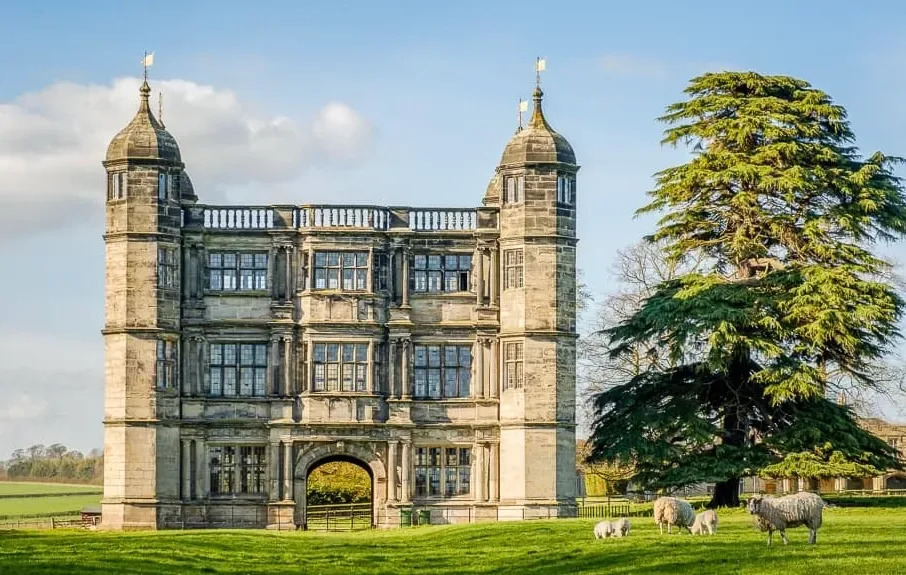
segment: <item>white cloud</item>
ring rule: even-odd
[[[138,78],[122,78],[109,85],[86,85],[61,82],[0,105],[0,222],[0,239],[22,233],[38,223],[43,227],[61,225],[97,211],[104,197],[102,162],[110,139],[131,120],[138,106]],[[269,202],[268,185],[292,181],[313,164],[344,167],[363,160],[371,149],[373,131],[372,124],[345,103],[329,102],[307,123],[282,115],[257,111],[232,92],[183,80],[158,81],[152,88],[164,94],[164,121],[178,142],[189,173],[203,201],[222,201],[229,187],[261,184],[261,202]]]

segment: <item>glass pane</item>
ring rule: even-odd
[[[459,376],[459,397],[469,397],[471,392],[470,385],[470,369],[461,368],[458,370]]]
[[[458,348],[455,346],[444,346],[444,365],[448,367],[454,367],[458,365]]]
[[[354,290],[354,285],[353,278],[354,270],[350,269],[344,268],[342,273],[343,281],[343,290]]]
[[[253,275],[253,271],[248,269],[241,269],[240,272],[240,289],[247,290],[254,289]]]
[[[351,252],[344,252],[342,255],[342,263],[343,267],[354,267],[355,263],[355,254]]]
[[[339,269],[327,269],[327,289],[339,289]]]
[[[339,344],[327,344],[327,361],[332,362],[338,361],[339,355]]]
[[[315,252],[315,267],[321,267],[326,266],[327,262],[327,254],[324,252]]]
[[[413,269],[425,269],[427,264],[426,265],[427,259],[425,255],[415,255],[413,259]]]
[[[259,253],[254,254],[254,266],[259,269],[263,268],[267,269],[267,254]]]
[[[254,289],[263,290],[267,288],[267,270],[255,270],[255,282]]]
[[[222,387],[221,372],[220,368],[213,368],[210,373],[210,395],[222,395]]]
[[[367,360],[368,348],[368,344],[357,344],[356,349],[355,358],[357,362],[366,362]]]
[[[342,381],[342,391],[353,391],[353,364],[344,364],[342,370],[343,374]]]
[[[445,474],[444,495],[448,497],[453,496],[456,492],[456,487],[457,469],[454,467],[445,469]]]
[[[471,270],[472,264],[471,265],[472,255],[461,255],[458,257],[459,261],[458,266],[460,270],[469,271]]]
[[[442,272],[438,271],[429,271],[428,274],[428,292],[436,292],[441,291],[442,276]]]
[[[440,367],[441,363],[441,350],[440,346],[428,346],[428,362],[429,366],[434,367]]]
[[[223,373],[223,379],[224,395],[228,395],[232,396],[236,394],[236,373],[235,369],[225,369]]]
[[[429,458],[428,464],[432,466],[441,466],[441,448],[437,447],[429,448],[428,458]]]
[[[219,291],[223,289],[222,272],[219,270],[211,270],[210,275],[210,289]]]
[[[471,348],[467,346],[459,346],[459,365],[465,367],[471,367]]]
[[[326,345],[324,344],[315,344],[313,350],[313,360],[316,362],[321,362],[325,361]]]
[[[356,364],[356,390],[362,392],[367,391],[366,386],[366,365],[362,364]]]
[[[218,253],[209,253],[209,265],[212,267],[222,267],[222,254]]]
[[[455,467],[458,462],[458,448],[445,448],[445,465]]]
[[[255,364],[261,366],[267,366],[267,350],[266,345],[262,344],[257,344],[255,347]]]
[[[449,368],[444,371],[444,396],[452,398],[458,397],[458,387],[457,372],[456,368]]]
[[[314,371],[314,387],[315,391],[323,391],[325,388],[325,364],[316,364]]]
[[[427,273],[423,271],[415,271],[414,274],[414,291],[419,292],[423,292],[427,290]]]
[[[356,272],[356,282],[355,289],[361,291],[367,289],[367,281],[366,277],[367,269],[357,269]]]
[[[326,269],[315,269],[315,289],[326,289]]]
[[[266,369],[262,368],[257,368],[255,371],[255,382],[254,395],[259,396],[265,395],[266,381]]]
[[[254,267],[254,255],[250,253],[240,253],[240,267],[250,269]]]
[[[456,270],[458,267],[458,256],[454,255],[445,255],[444,258],[444,270]]]
[[[355,348],[354,344],[345,344],[341,347],[343,348],[342,357],[344,362],[352,362],[354,355],[354,348]]]
[[[428,397],[433,398],[440,398],[440,387],[441,371],[438,369],[428,369]]]
[[[444,273],[444,284],[443,291],[450,292],[454,292],[459,291],[458,271],[450,272],[449,271]]]
[[[223,253],[223,267],[236,267],[236,254],[232,253]]]
[[[254,370],[251,368],[242,368],[240,371],[240,395],[252,395],[252,388],[254,377]]]
[[[468,494],[470,490],[470,467],[459,467],[459,488],[457,494],[464,495]]]
[[[368,252],[356,252],[356,265],[359,267],[367,267],[368,263]]]
[[[327,389],[330,391],[337,391],[339,383],[339,364],[327,364]]]
[[[435,270],[441,270],[441,256],[437,255],[428,255],[428,269]]]
[[[414,356],[415,366],[422,366],[422,367],[427,365],[427,349],[425,346],[417,345],[414,348]]]
[[[223,289],[228,290],[232,290],[236,289],[236,270],[230,269],[224,269],[222,273],[223,273]]]
[[[165,342],[161,340],[157,341],[157,358],[160,359],[164,359],[165,357]]]
[[[418,397],[427,397],[427,375],[425,369],[415,369],[414,375],[415,385],[415,389],[414,394]]]
[[[236,365],[236,344],[223,344],[223,363],[226,365]]]
[[[339,252],[327,252],[327,266],[338,266],[339,264],[340,256]]]
[[[240,361],[242,365],[250,365],[254,364],[254,346],[249,344],[242,344],[240,347]]]

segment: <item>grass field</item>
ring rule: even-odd
[[[95,506],[99,505],[103,490],[99,486],[58,484],[29,482],[0,482],[0,496],[14,496],[12,497],[0,497],[0,520],[18,517],[26,517],[52,514],[59,517],[77,515],[85,506]],[[90,491],[94,494],[84,494]]]
[[[12,482],[0,481],[0,495],[16,495],[58,493],[62,494],[76,492],[84,492],[95,491],[101,494],[103,487],[95,485],[63,484],[31,482]]]
[[[255,531],[209,531],[125,533],[62,531],[16,531],[0,533],[0,574],[144,573],[153,575],[207,573],[232,574],[364,573],[381,574],[412,573],[732,573],[862,573],[883,574],[906,573],[906,509],[829,509],[816,546],[808,546],[806,529],[790,530],[791,545],[767,547],[765,535],[751,528],[751,518],[740,511],[722,514],[717,536],[659,535],[650,518],[633,520],[633,531],[628,539],[596,541],[592,537],[593,520],[560,520],[434,527],[341,534]]]

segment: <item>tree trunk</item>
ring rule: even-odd
[[[719,507],[738,507],[740,503],[739,496],[739,477],[733,477],[715,484],[714,492],[711,500],[706,506],[710,509],[715,509]]]

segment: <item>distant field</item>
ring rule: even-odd
[[[816,547],[806,544],[808,534],[804,528],[789,530],[790,545],[766,546],[766,536],[753,530],[751,517],[738,510],[721,514],[717,535],[699,538],[687,534],[659,535],[651,518],[632,518],[632,534],[626,539],[595,541],[592,534],[594,520],[550,520],[364,531],[355,533],[275,532],[262,530],[186,531],[131,533],[57,531],[9,531],[0,533],[0,574],[11,575],[131,573],[155,575],[204,573],[269,575],[309,573],[328,574],[488,574],[495,573],[530,574],[593,573],[622,574],[650,573],[783,574],[906,574],[906,509],[827,509]]]
[[[96,485],[70,484],[47,483],[35,482],[14,482],[0,481],[0,495],[20,495],[44,493],[58,493],[85,492],[94,491],[101,493],[103,487]]]

